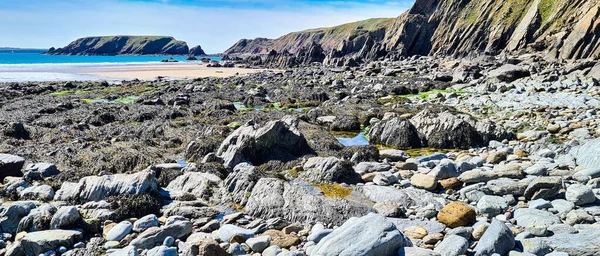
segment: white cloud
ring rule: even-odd
[[[409,4],[355,4],[341,1],[327,6],[296,5],[274,9],[255,9],[245,8],[184,6],[165,4],[166,0],[161,3],[121,2],[114,0],[98,2],[66,2],[37,5],[19,9],[0,9],[0,46],[37,47],[60,47],[79,37],[99,35],[169,35],[181,40],[187,41],[190,47],[199,44],[209,53],[222,52],[240,39],[262,37],[275,38],[290,32],[311,28],[326,27],[376,17],[396,17],[409,7]]]

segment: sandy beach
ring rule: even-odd
[[[100,77],[119,79],[130,79],[151,80],[155,79],[159,77],[183,79],[188,78],[213,77],[227,77],[239,75],[244,75],[264,71],[263,69],[228,68],[217,68],[207,67],[206,64],[192,63],[159,63],[157,64],[140,64],[121,66],[109,66],[91,67],[83,69],[77,71],[78,74]]]

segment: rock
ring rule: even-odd
[[[136,232],[141,233],[150,228],[154,227],[158,227],[160,224],[157,217],[153,214],[151,214],[143,217],[135,221],[133,224],[132,230]]]
[[[252,251],[261,253],[262,252],[268,247],[270,246],[271,238],[270,236],[261,236],[254,238],[250,238],[246,240],[246,244],[252,249]]]
[[[25,162],[25,159],[19,156],[7,154],[0,154],[0,181],[3,181],[5,177],[11,176],[14,177],[21,177],[24,175],[21,171]]]
[[[125,194],[138,194],[156,190],[158,186],[158,183],[155,172],[151,168],[134,174],[120,174],[100,176],[89,176],[81,179],[77,185],[67,184],[63,184],[60,190],[56,192],[54,199],[58,201],[65,201],[78,198],[83,201],[99,201],[111,196],[115,196]]]
[[[410,180],[411,183],[414,187],[428,190],[432,190],[436,189],[437,185],[437,181],[435,177],[430,175],[417,173],[418,174],[413,175]]]
[[[318,188],[302,182],[296,181],[292,183],[273,178],[262,178],[256,184],[246,205],[246,213],[250,215],[259,217],[265,219],[281,217],[290,222],[321,222],[339,224],[350,217],[363,216],[371,210],[371,206],[365,203],[341,198],[351,194],[352,189],[344,188],[338,185],[329,185],[322,187],[333,190],[331,194],[327,194],[330,198],[322,195]]]
[[[491,255],[497,253],[501,255],[505,255],[514,248],[515,244],[515,239],[510,229],[502,222],[497,220],[493,220],[491,225],[487,229],[483,236],[482,236],[474,250],[476,252],[475,255]]]
[[[441,254],[435,252],[427,249],[416,247],[403,247],[398,250],[398,255],[401,256],[441,256]]]
[[[498,178],[498,175],[494,172],[490,171],[476,170],[470,170],[472,171],[467,171],[462,173],[458,178],[460,181],[466,184],[472,184],[482,182],[487,182],[494,179]]]
[[[226,138],[220,146],[216,154],[223,159],[226,166],[232,168],[236,165],[242,162],[249,162],[257,166],[272,160],[290,161],[307,154],[313,154],[314,152],[309,146],[303,135],[298,129],[299,120],[293,117],[288,116],[281,120],[268,122],[265,126],[260,127],[251,122],[248,123],[239,128]]]
[[[402,211],[400,208],[400,204],[388,202],[383,201],[385,202],[380,202],[376,203],[373,207],[373,210],[377,213],[386,217],[399,217],[402,215]]]
[[[528,200],[543,199],[553,199],[558,193],[562,185],[561,177],[537,177],[530,182],[525,191],[524,195]]]
[[[524,227],[537,224],[547,225],[560,224],[561,222],[559,218],[551,213],[546,211],[534,209],[524,208],[519,208],[514,213],[514,217],[517,221],[517,225]]]
[[[50,225],[50,229],[60,229],[75,228],[80,227],[82,222],[82,218],[79,212],[76,207],[72,206],[64,206],[59,208],[52,218]]]
[[[133,246],[127,246],[127,247],[113,251],[114,252],[110,253],[110,256],[137,256],[139,255],[137,249]]]
[[[401,170],[408,170],[417,171],[418,169],[418,165],[415,163],[408,162],[404,163],[401,163],[399,162],[395,164],[395,167]]]
[[[24,177],[25,177],[29,180],[42,180],[42,179],[58,175],[61,172],[57,169],[56,165],[48,163],[37,163],[35,164],[30,164],[26,167]]]
[[[394,224],[388,221],[381,215],[371,213],[366,216],[359,218],[351,218],[342,225],[320,241],[312,251],[311,255],[337,255],[354,254],[359,251],[363,255],[396,255],[399,248],[403,247],[410,246],[411,242],[398,230]]]
[[[361,128],[361,124],[357,116],[351,116],[345,115],[347,116],[337,116],[333,121],[330,126],[331,131],[359,131]]]
[[[596,157],[600,154],[600,139],[596,139],[587,142],[580,146],[574,148],[568,153],[575,157],[576,162],[578,166],[581,166],[591,170],[599,169],[600,163],[600,158]]]
[[[406,228],[402,231],[404,235],[412,239],[421,239],[427,235],[428,233],[426,229],[424,227],[420,226],[411,226]]]
[[[124,221],[119,223],[110,229],[106,236],[106,240],[109,241],[119,241],[129,234],[132,230],[133,225],[128,221]]]
[[[32,232],[45,230],[50,229],[50,223],[54,215],[57,211],[56,207],[50,204],[46,203],[30,211],[28,215],[22,218],[19,223],[16,233],[24,232]]]
[[[222,242],[228,242],[235,236],[242,236],[247,239],[253,237],[256,232],[255,230],[251,230],[238,227],[234,225],[228,224],[220,227],[218,231],[218,235]]]
[[[395,150],[391,149],[393,150],[380,150],[379,152],[381,160],[382,159],[387,159],[392,162],[405,161],[411,157],[405,152],[401,150]]]
[[[383,186],[388,186],[394,184],[398,182],[398,178],[393,174],[390,172],[380,172],[376,174],[373,180],[373,181],[376,185]]]
[[[576,205],[583,205],[592,203],[596,201],[596,198],[594,193],[591,188],[581,184],[573,184],[566,188],[568,189],[567,190],[565,196],[568,201],[572,202]]]
[[[488,76],[496,79],[500,82],[505,82],[509,83],[521,78],[530,76],[530,72],[526,69],[522,67],[515,65],[510,64],[506,64],[502,66],[489,72]]]
[[[506,132],[491,122],[479,121],[467,114],[457,112],[446,109],[438,109],[428,108],[420,112],[409,120],[421,134],[420,138],[425,141],[428,147],[437,148],[456,148],[467,149],[474,146],[485,146],[491,140],[501,140],[507,136]]]
[[[193,242],[195,243],[188,245],[187,251],[182,255],[187,256],[194,256],[198,255],[215,256],[228,256],[227,252],[222,248],[216,242],[211,239],[204,239]]]
[[[156,229],[147,230],[146,232],[142,233],[129,244],[138,248],[147,249],[155,247],[156,244],[161,244],[165,239],[165,238],[170,236],[177,239],[184,237],[192,233],[193,226],[191,222],[187,221],[176,221],[175,223],[169,224]]]
[[[452,202],[444,207],[437,215],[438,221],[452,228],[455,228],[461,226],[465,226],[470,224],[474,222],[476,217],[476,211],[464,204],[459,202]]]
[[[567,253],[570,255],[593,255],[597,254],[597,245],[600,244],[600,229],[587,229],[580,232],[576,234],[557,234],[550,237],[543,239],[555,252],[558,251]]]
[[[363,175],[367,173],[381,172],[385,172],[389,171],[392,167],[388,164],[387,163],[371,162],[362,162],[354,166],[354,171],[355,171],[361,175]]]
[[[485,195],[477,202],[477,208],[481,214],[486,215],[489,219],[497,215],[503,214],[508,208],[508,204],[504,198],[499,196],[495,196]]]
[[[55,194],[54,190],[51,186],[47,185],[36,185],[38,186],[34,186],[28,187],[22,190],[19,194],[22,199],[30,199],[44,201],[51,201],[54,197]]]
[[[197,172],[187,172],[176,178],[167,185],[166,190],[169,191],[172,196],[179,196],[185,194],[192,194],[199,198],[209,199],[213,198],[213,194],[218,194],[213,192],[213,190],[217,191],[221,185],[222,181],[219,177],[214,174],[209,173]]]
[[[158,247],[153,248],[147,252],[146,256],[178,256],[177,249],[173,247],[162,246],[158,246]]]
[[[369,131],[369,136],[371,143],[379,144],[401,148],[407,148],[420,147],[421,145],[417,130],[412,123],[407,120],[396,117],[394,118],[382,121],[374,125]]]
[[[301,243],[302,241],[298,236],[289,234],[285,234],[284,232],[277,230],[275,230],[271,229],[273,230],[268,230],[261,235],[265,236],[269,236],[272,238],[270,244],[281,248],[288,248],[288,249]]]
[[[315,243],[319,243],[322,239],[333,232],[333,229],[320,229],[322,230],[317,230],[312,232],[307,238],[308,241],[311,241]]]
[[[354,191],[362,193],[365,197],[374,202],[388,202],[400,204],[403,209],[416,208],[422,208],[432,206],[436,210],[442,209],[447,202],[437,194],[429,192],[425,190],[412,188],[402,189],[401,190],[391,187],[383,186],[367,185],[365,186],[359,187]]]
[[[9,233],[13,234],[16,233],[19,223],[19,221],[30,213],[30,211],[36,208],[35,204],[33,202],[21,201],[22,202],[6,203],[2,204],[0,208],[0,231],[3,233]]]
[[[247,204],[248,196],[251,192],[259,178],[259,173],[257,172],[255,167],[248,163],[240,163],[234,167],[232,172],[228,175],[224,182],[225,188],[232,197],[233,201],[243,206]]]
[[[355,184],[361,181],[360,175],[353,170],[352,163],[344,160],[341,160],[335,157],[329,157],[325,158],[321,157],[312,157],[307,160],[303,167],[304,171],[298,175],[309,182],[320,183],[342,183]]]
[[[437,180],[445,179],[449,178],[458,177],[460,174],[457,169],[455,163],[448,159],[444,159],[440,161],[440,162],[428,175],[434,176]]]
[[[493,164],[498,164],[507,159],[507,153],[503,151],[499,151],[491,154],[487,157],[487,162]]]
[[[434,252],[438,253],[439,255],[446,256],[461,255],[465,253],[469,247],[469,241],[463,237],[455,235],[448,235],[435,247]]]
[[[78,242],[82,239],[82,235],[80,231],[62,230],[48,230],[46,231],[39,231],[25,234],[21,240],[21,244],[22,250],[26,255],[38,255],[45,252],[50,250],[54,250],[62,246],[70,248],[77,242]]]
[[[565,220],[565,223],[572,226],[576,224],[590,224],[595,222],[594,217],[584,210],[573,210],[568,213]]]

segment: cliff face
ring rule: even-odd
[[[272,40],[267,39],[243,40],[228,50],[229,54],[247,54],[266,53],[270,50],[296,52],[301,48],[309,47],[313,41],[321,45],[324,51],[329,54],[325,62],[341,58],[370,59],[416,55],[437,55],[461,57],[476,53],[498,54],[505,53],[542,52],[549,58],[574,59],[593,57],[600,55],[600,0],[417,0],[412,8],[395,19],[378,19],[354,23],[326,29],[320,29],[291,33],[280,38]],[[366,24],[377,24],[366,28],[362,26]]]
[[[88,37],[75,40],[65,47],[56,49],[50,49],[47,54],[66,55],[186,55],[190,52],[186,42],[176,40],[172,37],[148,36],[107,36],[105,37]]]

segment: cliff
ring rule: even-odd
[[[172,37],[152,36],[104,36],[102,37],[89,37],[77,39],[66,46],[58,49],[51,48],[46,54],[63,55],[186,55],[190,52],[186,42],[176,40]]]
[[[266,53],[270,51],[296,53],[304,48],[308,49],[313,42],[320,44],[328,55],[325,61],[329,64],[338,64],[349,59],[375,59],[383,57],[396,58],[400,56],[423,55],[436,55],[460,57],[483,53],[492,54],[537,52],[554,59],[576,59],[594,57],[600,55],[600,0],[594,0],[417,0],[413,7],[395,19],[375,19],[323,29],[308,30],[289,34],[273,40],[260,38],[253,40],[242,39],[225,52],[229,54],[249,54]]]

